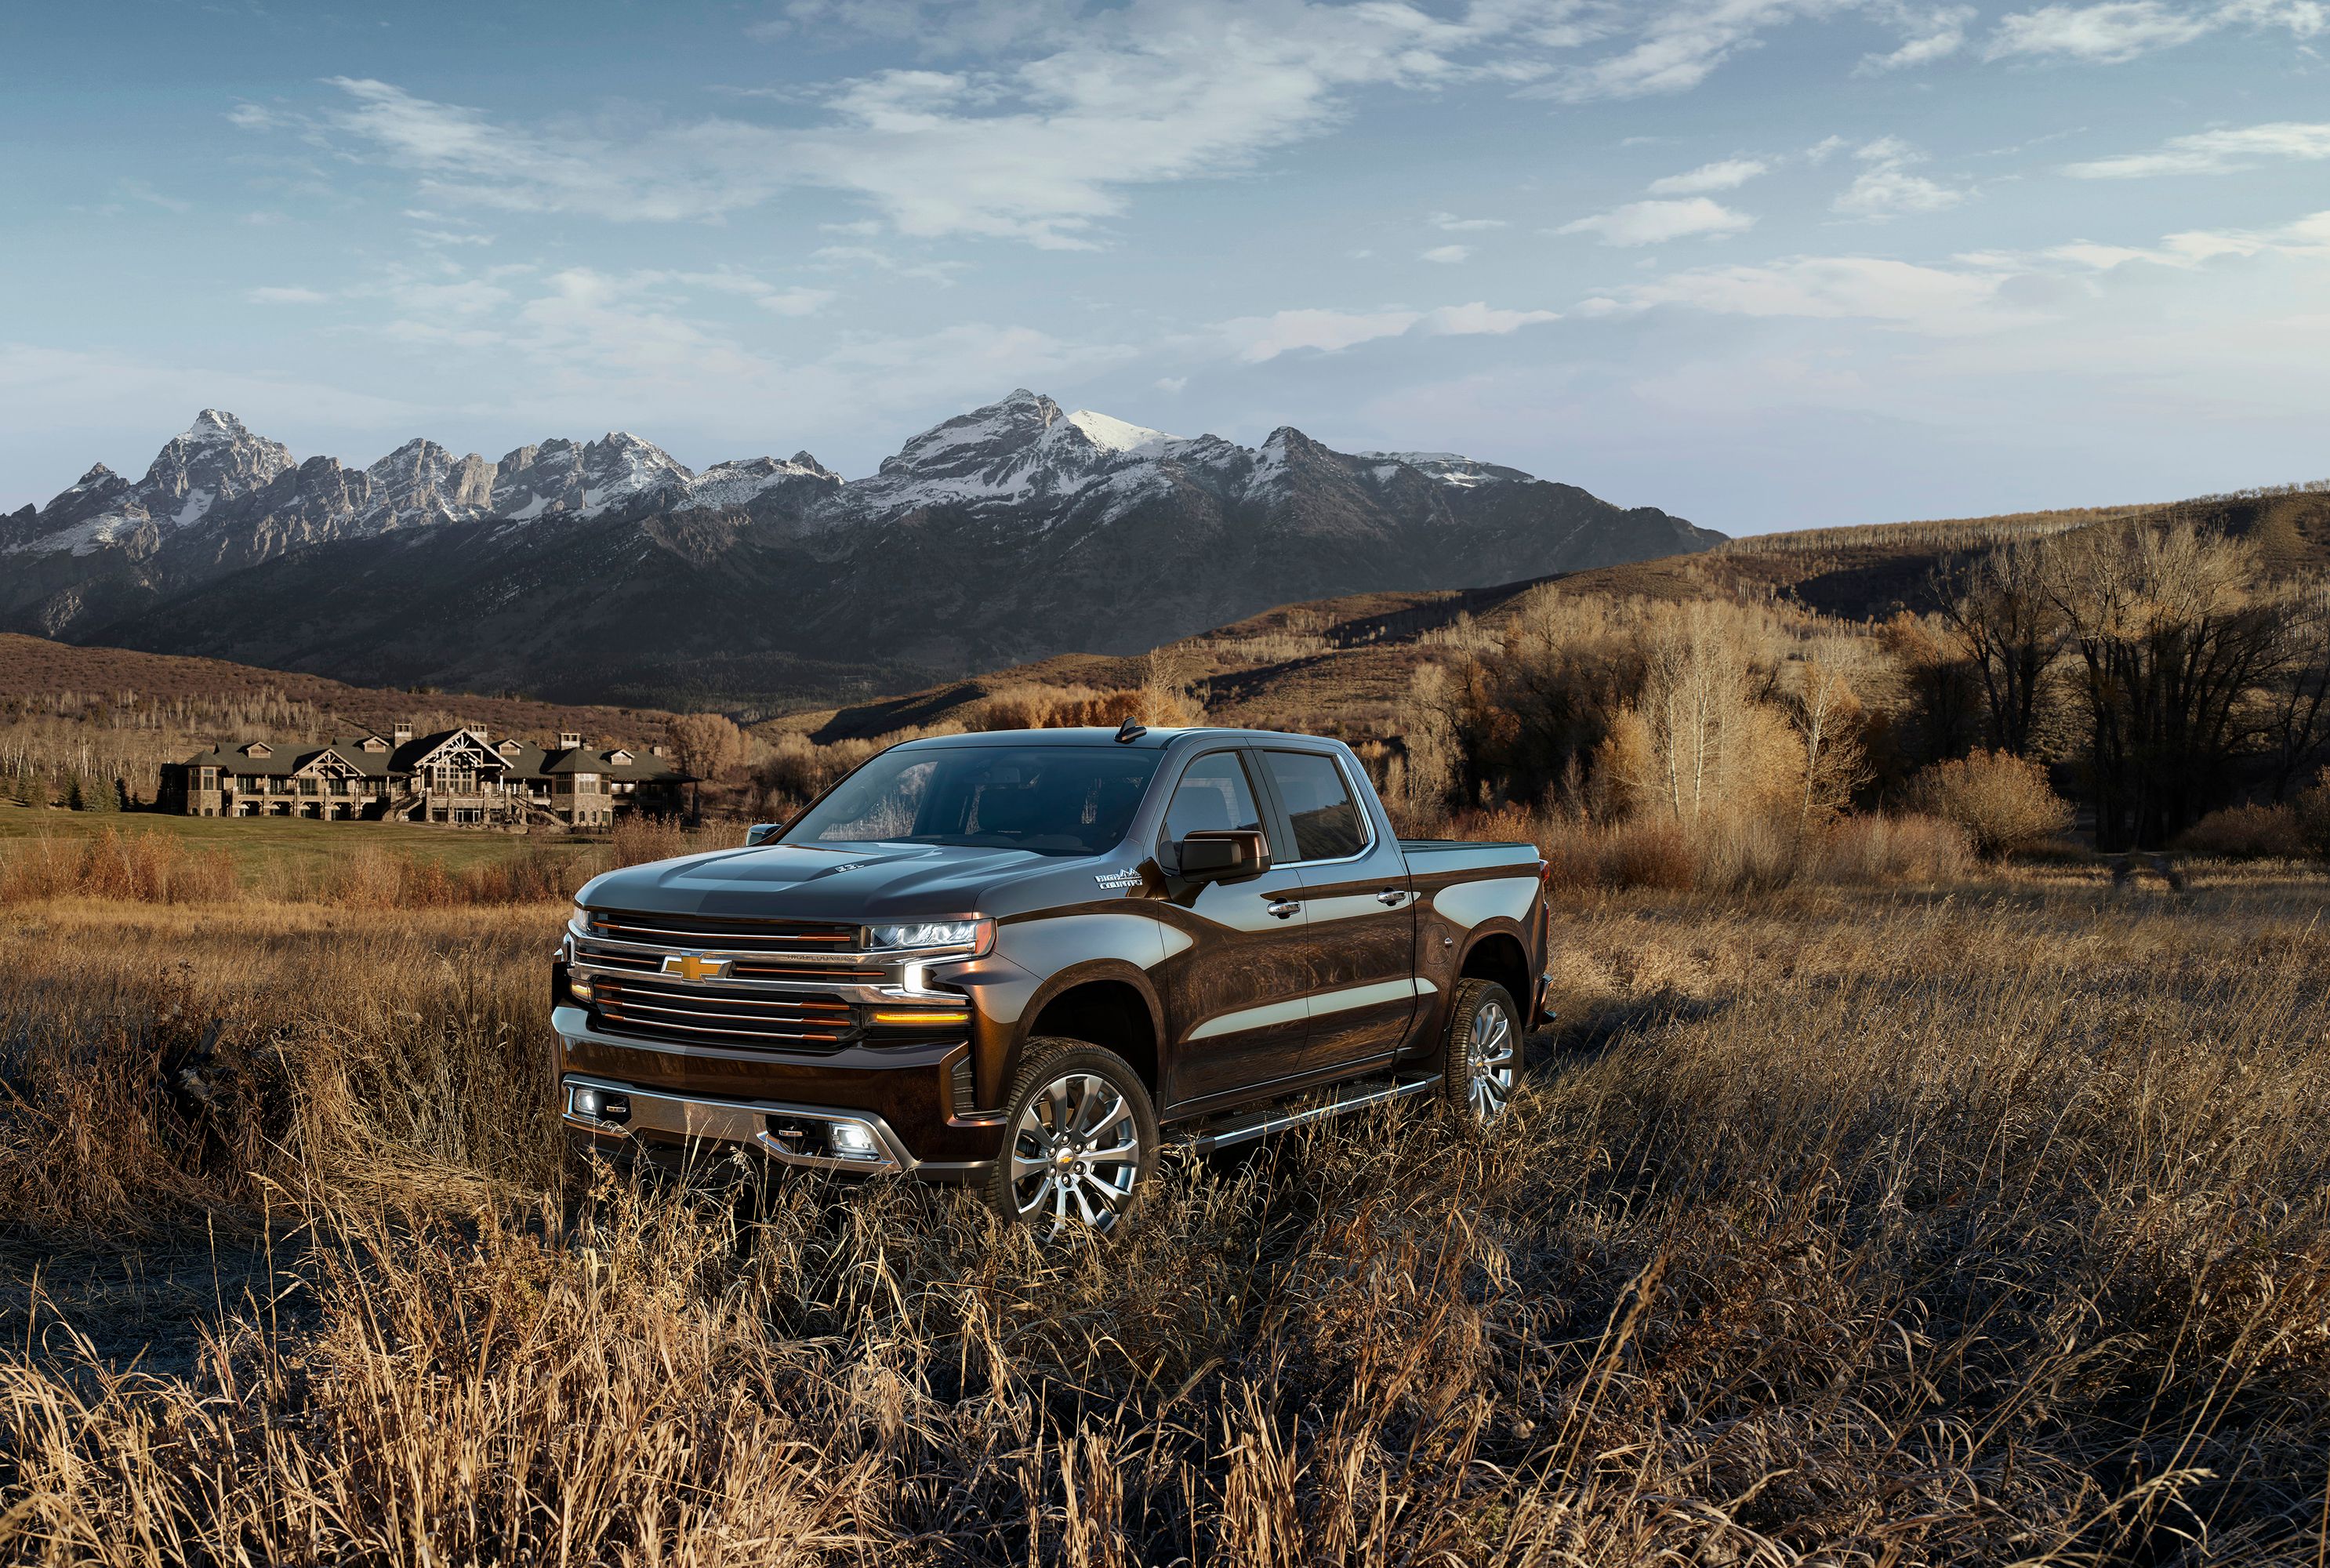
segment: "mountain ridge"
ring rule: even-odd
[[[1463,588],[1708,548],[1722,536],[1651,507],[1620,509],[1580,489],[1454,453],[1340,453],[1285,425],[1252,449],[1211,434],[1182,438],[1020,389],[914,435],[869,477],[848,481],[805,451],[688,468],[652,442],[621,430],[585,443],[554,437],[490,460],[416,438],[361,469],[321,455],[300,460],[227,413],[207,409],[133,482],[99,465],[48,505],[0,518],[0,628],[342,675],[540,690],[578,700],[665,701],[696,690],[793,694],[916,681],[1075,648],[1142,647],[1293,600],[1387,588]]]

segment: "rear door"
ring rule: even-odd
[[[1312,1071],[1350,1070],[1390,1055],[1401,1048],[1416,1014],[1414,901],[1404,858],[1395,839],[1378,826],[1343,759],[1332,752],[1264,746],[1255,752],[1275,800],[1301,879],[1312,969],[1310,1006],[1312,1031],[1303,1051]]]
[[[1274,868],[1250,879],[1204,883],[1177,898],[1175,926],[1185,940],[1158,969],[1172,1025],[1179,1031],[1166,1094],[1177,1108],[1239,1092],[1298,1070],[1311,1027],[1306,997],[1313,978],[1300,871],[1277,866],[1278,835],[1269,830],[1248,756],[1235,747],[1200,753],[1186,763],[1170,796],[1159,847],[1160,863],[1171,867],[1174,843],[1192,830],[1264,829],[1274,852]]]

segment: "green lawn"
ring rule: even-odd
[[[479,830],[375,822],[320,822],[291,817],[210,818],[145,813],[91,813],[24,807],[0,800],[0,856],[5,856],[11,841],[43,836],[78,840],[110,828],[128,833],[161,832],[199,847],[226,846],[233,855],[246,882],[259,885],[279,881],[298,883],[314,880],[334,858],[359,846],[371,846],[440,863],[450,873],[545,849],[556,854],[584,853],[594,841],[559,835],[516,836]]]

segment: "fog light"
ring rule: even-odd
[[[601,1107],[601,1093],[596,1088],[578,1087],[572,1091],[572,1105],[574,1115],[594,1119],[600,1117]]]
[[[879,1149],[869,1128],[863,1123],[840,1121],[831,1124],[829,1138],[831,1150],[838,1157],[857,1159],[874,1159],[879,1157]]]

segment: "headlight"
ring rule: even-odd
[[[866,932],[867,948],[878,949],[962,949],[983,953],[992,942],[994,922],[986,919],[953,921],[930,921],[869,926]]]

